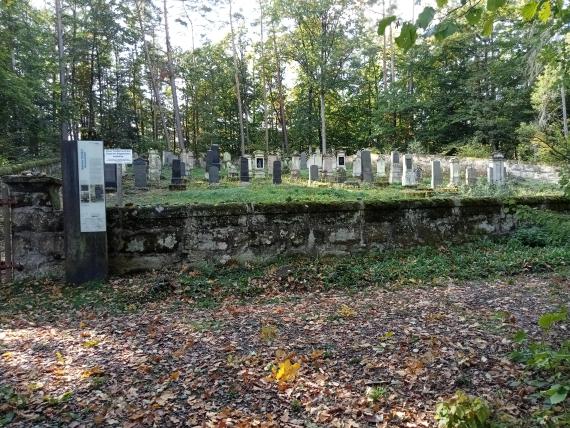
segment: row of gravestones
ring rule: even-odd
[[[409,154],[404,155],[403,163],[400,160],[400,155],[396,150],[390,154],[390,166],[389,183],[400,184],[404,186],[416,186],[421,179],[421,169],[413,169],[413,157]],[[487,170],[487,180],[489,184],[500,185],[506,183],[506,168],[503,155],[500,153],[495,153],[490,160]],[[431,188],[434,189],[443,185],[443,177],[441,164],[441,160],[431,160]],[[449,186],[460,186],[460,162],[458,158],[452,158],[449,162],[450,179]],[[468,186],[474,186],[477,182],[477,170],[472,166],[467,166],[465,172],[465,184]]]

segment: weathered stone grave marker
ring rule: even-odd
[[[244,156],[240,158],[240,185],[245,186],[245,185],[249,185],[250,178],[249,171],[249,164],[251,160]]]
[[[369,150],[363,150],[361,153],[361,159],[362,177],[363,181],[367,183],[372,183],[373,180],[371,153]]]
[[[417,183],[415,178],[415,174],[413,170],[413,159],[411,154],[405,154],[404,157],[402,176],[402,186],[415,186]]]
[[[443,179],[441,167],[441,162],[438,160],[432,160],[431,163],[431,189],[435,189],[443,184]]]
[[[133,165],[134,183],[135,187],[139,189],[148,189],[148,162],[144,159],[138,158],[133,161]]]
[[[273,163],[273,175],[272,173],[273,179],[273,184],[281,184],[282,182],[282,168],[281,161],[276,159]]]
[[[450,159],[450,186],[459,186],[460,182],[460,166],[459,159],[454,157],[454,158]]]
[[[402,181],[402,176],[403,168],[400,162],[400,157],[398,151],[392,151],[390,157],[390,167],[389,184],[400,184]]]
[[[319,175],[318,165],[311,165],[310,169],[309,170],[309,183],[311,183],[317,181],[318,181]]]

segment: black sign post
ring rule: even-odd
[[[80,284],[92,281],[106,280],[108,272],[107,243],[106,222],[104,208],[105,202],[104,181],[103,142],[64,141],[62,145],[63,205],[65,249],[65,281],[72,284]],[[86,168],[90,168],[89,174],[84,173]],[[103,206],[103,211],[101,219],[101,202]]]

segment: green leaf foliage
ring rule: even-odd
[[[483,24],[482,32],[483,36],[488,37],[493,33],[494,17],[495,16],[488,16],[490,17],[486,18]]]
[[[398,47],[399,47],[405,52],[409,50],[415,43],[417,36],[417,30],[415,25],[411,23],[405,22],[402,27],[399,36],[395,38],[395,41]]]
[[[448,0],[436,0],[436,3],[438,8],[442,8],[446,6],[448,2]]]
[[[471,428],[485,428],[489,427],[489,419],[491,415],[491,409],[486,401],[478,397],[473,397],[466,395],[463,391],[459,390],[450,399],[437,404],[435,418],[438,422],[438,427],[443,428],[456,428],[460,427]]]
[[[425,9],[420,13],[416,22],[416,25],[421,28],[426,29],[434,18],[436,12],[433,8],[428,6],[428,7],[423,8]]]
[[[529,21],[533,19],[536,14],[538,6],[538,4],[536,1],[532,0],[524,5],[521,10],[521,14],[524,20]]]
[[[396,21],[396,16],[391,15],[393,16],[390,16],[386,17],[379,21],[377,31],[380,36],[384,35],[386,28],[392,23]]]
[[[477,7],[471,9],[466,13],[465,17],[467,21],[470,25],[475,25],[479,23],[481,19],[483,10],[484,9]]]
[[[567,319],[568,312],[567,308],[562,308],[560,311],[543,314],[538,321],[538,325],[544,330],[550,330],[554,324],[558,322],[563,321]]]
[[[567,399],[570,393],[570,385],[555,384],[548,390],[543,393],[548,399],[549,403],[552,405],[560,404]]]
[[[542,5],[538,13],[538,18],[541,22],[546,23],[550,17],[551,15],[551,6],[549,1],[545,1]]]
[[[491,12],[495,12],[496,11],[501,7],[505,5],[506,1],[507,0],[487,0],[487,10]]]
[[[457,32],[459,28],[454,22],[450,21],[445,21],[437,25],[436,30],[434,34],[436,40],[440,41],[445,39]]]

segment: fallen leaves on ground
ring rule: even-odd
[[[528,275],[501,281],[453,283],[435,288],[409,287],[368,289],[358,292],[276,292],[273,286],[271,292],[244,303],[230,298],[214,309],[199,309],[185,302],[174,292],[152,301],[134,304],[119,312],[87,306],[71,309],[60,292],[54,294],[62,305],[53,304],[49,311],[26,307],[10,308],[8,299],[0,300],[4,306],[0,316],[0,419],[16,426],[192,426],[225,427],[269,426],[384,427],[435,427],[434,414],[436,403],[460,389],[488,400],[494,410],[523,425],[541,404],[524,378],[524,369],[507,358],[513,346],[511,339],[515,331],[524,330],[531,336],[542,334],[536,323],[541,314],[569,303],[570,280]],[[139,287],[152,280],[143,275],[132,278],[113,280],[112,287]]]

